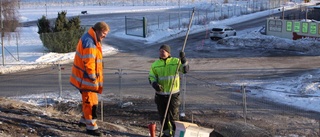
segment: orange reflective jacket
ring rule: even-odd
[[[79,41],[77,47],[74,59],[74,61],[72,69],[72,73],[70,77],[70,83],[78,89],[85,92],[86,91],[91,91],[96,92],[101,94],[103,89],[103,60],[101,43],[97,41],[96,35],[94,29],[90,28],[87,33],[82,36]]]

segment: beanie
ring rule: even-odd
[[[162,49],[168,52],[169,54],[170,52],[170,46],[166,44],[163,45],[159,48]]]

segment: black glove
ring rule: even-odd
[[[180,52],[179,56],[182,64],[185,64],[187,60],[186,61],[185,53],[181,51]]]
[[[185,53],[181,51],[180,50],[179,56],[180,58],[184,58],[185,57]]]
[[[162,86],[157,83],[158,82],[154,82],[153,81],[152,86],[157,92],[163,91],[163,90]]]

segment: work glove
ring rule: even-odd
[[[187,60],[186,61],[185,52],[181,51],[180,50],[179,56],[182,64],[185,64]]]
[[[157,83],[158,82],[154,82],[153,81],[152,86],[157,92],[159,92],[163,91],[163,90],[162,86]]]

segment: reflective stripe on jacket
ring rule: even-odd
[[[72,68],[72,73],[70,77],[70,83],[74,86],[81,91],[91,91],[96,92],[101,94],[103,89],[103,60],[101,43],[97,41],[95,32],[94,32],[93,28],[90,28],[87,33],[82,36],[79,41],[77,47]]]
[[[170,57],[165,60],[163,59],[159,59],[152,63],[151,68],[149,74],[149,80],[151,83],[156,82],[162,86],[163,88],[163,92],[157,92],[157,94],[169,95],[171,90],[172,93],[176,93],[179,92],[180,85],[179,74],[178,72],[176,75],[176,71],[179,61],[181,61],[177,58]],[[182,65],[180,64],[179,71],[181,72]],[[172,87],[172,83],[174,83],[173,87]]]

